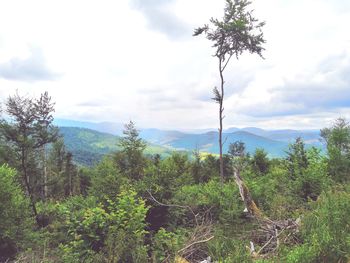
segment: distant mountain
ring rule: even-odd
[[[80,164],[91,166],[97,163],[101,160],[103,156],[119,150],[118,143],[121,137],[85,128],[71,127],[60,127],[60,133],[63,135],[66,147],[73,155],[74,161]],[[145,151],[145,155],[151,154],[155,154],[157,153],[164,157],[171,155],[171,150],[167,148],[149,143]]]
[[[239,129],[233,127],[224,131],[226,132],[244,131],[263,137],[276,141],[286,142],[291,144],[296,138],[301,137],[304,141],[307,144],[315,146],[322,147],[322,144],[320,140],[320,130],[294,130],[290,129],[272,130],[266,130],[254,127],[248,127]]]
[[[204,152],[215,153],[219,153],[218,140],[218,132],[214,132],[214,131],[201,134],[190,134],[174,131],[166,131],[151,129],[153,130],[147,130],[141,131],[140,136],[144,139],[157,144],[175,149],[191,151],[197,149]],[[266,150],[272,158],[284,155],[284,151],[288,148],[288,143],[276,141],[243,131],[237,131],[232,133],[223,133],[223,139],[226,141],[224,145],[223,151],[227,153],[230,143],[237,141],[241,141],[245,143],[248,152],[253,153],[256,148],[262,148]]]
[[[297,137],[301,137],[304,141],[305,143],[314,145],[319,146],[321,145],[320,136],[320,131],[318,130],[277,130],[273,131],[266,131],[266,133],[262,136],[275,140],[282,141],[290,143],[294,141]]]
[[[180,139],[186,137],[188,134],[182,132],[176,131],[171,131],[156,129],[144,129],[140,131],[140,137],[145,140],[152,143],[160,145],[167,145],[171,143],[172,141]]]
[[[70,127],[85,128],[90,129],[101,132],[116,135],[121,135],[124,128],[124,124],[111,122],[97,122],[99,123],[91,122],[85,122],[72,120],[64,119],[59,119],[59,118],[54,120],[54,124],[57,126],[62,127]]]
[[[121,135],[124,125],[119,123],[103,122],[97,123],[76,121],[61,119],[56,119],[55,124],[61,127],[62,132],[66,137],[66,143],[71,151],[76,151],[79,156],[80,160],[88,158],[95,160],[99,160],[103,155],[112,151],[117,150],[117,135]],[[304,140],[308,147],[313,146],[324,148],[320,140],[320,132],[317,130],[293,130],[289,129],[279,130],[266,130],[255,127],[238,128],[233,127],[224,130],[223,137],[226,142],[224,145],[224,152],[228,151],[229,144],[235,141],[241,141],[245,143],[248,152],[252,153],[258,148],[263,148],[272,157],[280,157],[284,155],[288,147],[298,136]],[[148,150],[156,154],[155,148],[162,154],[170,154],[170,150],[182,150],[190,152],[197,149],[201,151],[215,154],[219,153],[218,140],[218,133],[216,129],[211,129],[193,130],[190,132],[149,128],[150,129],[140,129],[140,137],[149,142],[152,147]],[[85,150],[90,154],[83,154]],[[91,162],[91,160],[86,160],[86,162]]]
[[[242,131],[273,140],[291,143],[298,137],[301,137],[306,143],[314,145],[321,145],[320,140],[320,130],[295,130],[291,129],[271,130],[266,130],[255,127],[249,127],[241,128],[231,127],[224,130],[224,133],[233,133],[238,131]],[[111,122],[85,122],[58,118],[54,120],[55,125],[62,127],[74,127],[85,128],[94,130],[105,133],[109,133],[115,135],[121,135],[124,128],[124,124]],[[150,128],[140,128],[142,135],[146,140],[157,143],[163,144],[162,141],[187,134],[204,134],[210,132],[217,132],[217,129],[213,128],[203,129],[196,129],[185,131],[172,131]]]

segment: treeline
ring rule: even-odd
[[[198,262],[204,260],[222,262],[348,262],[350,254],[350,125],[343,119],[336,120],[332,126],[321,131],[322,138],[327,147],[327,155],[322,154],[317,148],[306,149],[303,141],[299,138],[290,146],[284,159],[269,159],[264,149],[258,149],[252,156],[246,153],[243,142],[231,143],[229,153],[223,156],[224,172],[225,177],[221,181],[218,157],[210,155],[203,156],[197,151],[192,159],[182,153],[174,152],[171,157],[162,159],[160,155],[146,156],[144,152],[146,145],[139,135],[134,123],[130,122],[125,126],[124,135],[119,142],[119,151],[106,156],[94,167],[77,167],[72,160],[72,154],[68,152],[56,128],[52,125],[54,106],[48,94],[44,92],[39,99],[32,99],[16,95],[9,98],[3,108],[6,118],[1,119],[0,140],[0,260],[19,262]],[[270,220],[292,220],[299,223],[297,231],[292,232],[287,229],[279,232],[275,240],[266,236],[259,227],[259,222],[247,211],[232,175],[238,171],[258,208]]]

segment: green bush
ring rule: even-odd
[[[145,219],[148,208],[143,200],[136,197],[136,193],[132,190],[125,190],[120,193],[115,200],[110,199],[106,199],[104,204],[98,203],[94,206],[87,206],[75,211],[71,209],[71,203],[59,205],[59,210],[64,219],[63,225],[67,227],[68,240],[60,246],[62,257],[65,262],[74,262],[76,261],[93,262],[100,258],[100,260],[110,262],[130,262],[143,262],[147,257],[147,251],[144,243],[146,223]]]
[[[0,261],[2,256],[6,258],[13,255],[17,250],[21,248],[31,226],[32,221],[30,217],[29,201],[25,196],[17,180],[16,171],[3,164],[0,168]]]
[[[223,184],[217,180],[212,180],[207,183],[194,185],[185,185],[177,191],[171,203],[191,206],[195,213],[203,213],[209,209],[213,220],[218,221],[223,224],[233,224],[237,222],[242,214],[244,209],[243,203],[240,198],[237,186],[234,182],[230,182]],[[184,212],[190,220],[193,220],[193,215],[187,210],[172,209],[173,216],[173,220],[177,219],[178,223],[184,218]]]
[[[120,191],[120,187],[128,181],[126,177],[122,175],[114,162],[111,158],[105,157],[102,161],[91,170],[91,186],[89,190],[90,195],[96,196],[99,200],[103,200],[105,198],[116,198],[116,197]]]
[[[294,248],[286,257],[286,262],[303,262],[312,263],[325,262],[329,263],[336,262],[347,262],[350,258],[350,193],[341,191],[323,193],[315,203],[315,210],[311,212],[303,219],[302,232],[302,236],[304,240],[303,244]]]
[[[226,263],[235,263],[241,262],[248,263],[253,261],[248,248],[247,248],[245,243],[249,244],[248,241],[237,240],[237,239],[227,237],[227,235],[221,231],[216,231],[215,235],[214,233],[215,238],[210,241],[207,245],[209,254],[215,262]]]
[[[167,260],[170,262],[174,261],[176,256],[177,251],[183,246],[184,240],[186,236],[180,229],[177,229],[176,232],[169,232],[164,229],[165,228],[160,228],[156,234],[154,236],[152,241],[153,249],[152,258],[153,262],[165,262],[163,261]]]

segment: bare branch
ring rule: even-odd
[[[207,242],[214,238],[214,236],[212,236],[208,238],[207,239],[194,242],[179,250],[178,249],[178,253],[180,253],[185,250],[189,248],[194,245]]]
[[[198,222],[197,217],[198,215],[194,213],[193,209],[189,206],[185,206],[174,204],[166,204],[162,203],[155,198],[149,190],[146,190],[150,196],[152,200],[156,203],[161,206],[171,207],[175,207],[180,208],[187,209],[191,212],[194,217],[195,222],[197,226],[199,225]]]
[[[231,53],[229,57],[226,61],[226,62],[222,68],[221,72],[223,72],[228,64],[232,56],[232,55]]]

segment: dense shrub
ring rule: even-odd
[[[89,190],[90,195],[96,196],[100,200],[106,198],[116,198],[120,191],[120,187],[128,182],[128,179],[122,175],[116,165],[111,158],[106,157],[91,170],[91,186]]]
[[[60,246],[62,255],[64,262],[76,262],[80,261],[89,262],[93,262],[97,260],[106,260],[109,262],[143,262],[147,256],[147,251],[144,244],[145,228],[145,218],[148,208],[143,200],[136,197],[136,193],[131,190],[125,190],[120,193],[115,200],[107,199],[105,204],[99,203],[94,206],[85,207],[73,213],[67,205],[63,204],[59,205],[60,212],[65,218],[65,225],[67,226],[68,240]]]
[[[209,211],[212,219],[224,224],[232,223],[237,223],[237,221],[244,211],[243,203],[240,198],[237,186],[234,182],[230,182],[223,184],[217,180],[212,180],[205,184],[187,185],[184,186],[177,191],[171,203],[186,205],[190,205],[195,212],[200,214]],[[173,219],[177,219],[179,224],[182,218],[183,219],[185,214],[187,215],[189,220],[193,219],[193,215],[189,213],[186,209],[181,211],[178,209],[173,209]]]
[[[26,231],[30,228],[31,224],[29,205],[29,201],[25,196],[17,180],[17,176],[16,171],[3,164],[0,168],[0,261],[2,257],[6,258],[13,255],[21,246],[26,237]]]
[[[349,192],[337,191],[332,192],[323,193],[314,204],[315,210],[311,212],[303,219],[302,232],[302,236],[304,240],[303,244],[294,248],[286,257],[286,262],[314,263],[323,262],[327,263],[336,262],[348,262],[350,255],[350,201],[350,196]]]

